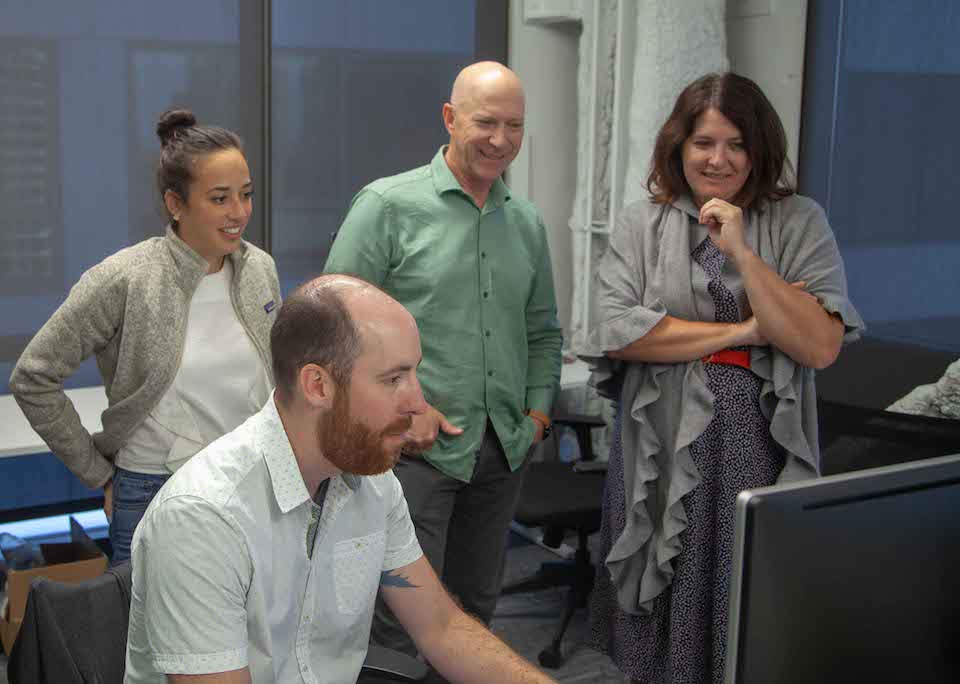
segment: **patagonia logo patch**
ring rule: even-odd
[[[271,313],[274,310],[275,306],[275,300],[271,300],[263,306],[264,309],[267,314]]]

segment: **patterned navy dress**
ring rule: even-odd
[[[598,574],[591,609],[590,645],[609,654],[617,666],[635,681],[647,684],[720,684],[723,678],[729,586],[732,558],[735,500],[741,490],[774,484],[785,463],[784,452],[770,436],[768,423],[758,404],[763,381],[746,368],[710,363],[705,365],[709,389],[715,397],[715,416],[706,430],[691,444],[690,451],[703,482],[682,499],[689,523],[681,536],[682,552],[673,560],[675,572],[672,584],[655,599],[651,615],[630,615],[621,609],[608,574],[602,570]],[[601,557],[605,557],[626,524],[621,434],[623,399],[617,410],[604,499]],[[707,273],[709,293],[715,305],[717,323],[742,321],[736,299],[720,280],[725,258],[708,236],[692,251],[693,260]]]

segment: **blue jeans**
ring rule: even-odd
[[[142,518],[150,502],[170,476],[166,475],[144,474],[117,468],[113,478],[113,509],[109,529],[109,535],[112,548],[111,565],[130,559],[132,538],[137,525]]]

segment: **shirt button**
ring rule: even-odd
[[[484,291],[483,294],[483,298],[488,298],[488,291]]]
[[[491,377],[494,376],[494,372],[493,370],[489,370],[487,375]]]
[[[484,259],[486,258],[486,254],[485,252],[481,252],[481,258]]]
[[[488,330],[484,332],[486,337],[490,337],[491,335],[491,331]]]

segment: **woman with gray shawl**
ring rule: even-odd
[[[618,405],[604,503],[602,535],[604,566],[598,576],[591,613],[591,642],[635,682],[680,683],[722,682],[735,498],[744,489],[817,476],[819,466],[814,370],[832,364],[843,342],[857,338],[864,324],[848,299],[842,260],[822,208],[785,183],[786,139],[780,119],[756,83],[731,73],[706,75],[685,88],[658,136],[647,186],[651,196],[624,209],[598,271],[596,318],[584,357],[593,365],[593,384]]]

